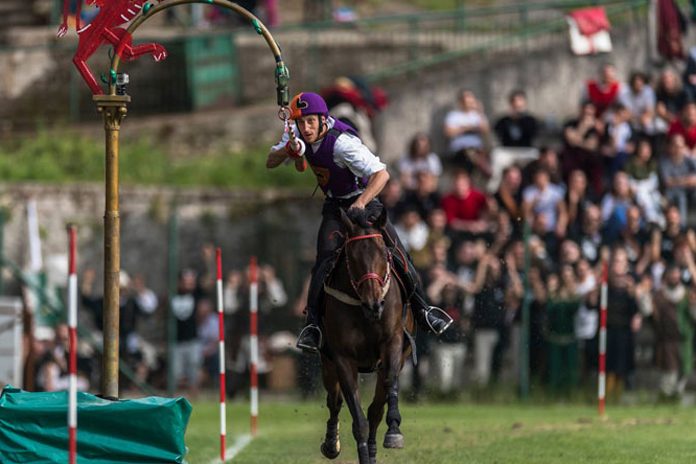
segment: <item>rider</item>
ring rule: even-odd
[[[322,211],[322,221],[319,229],[316,262],[313,268],[306,310],[306,324],[298,338],[297,347],[310,352],[317,352],[323,343],[318,313],[324,282],[332,268],[336,257],[336,250],[342,245],[342,234],[344,226],[341,220],[340,209],[347,209],[347,215],[354,223],[368,225],[368,212],[382,206],[376,198],[390,178],[385,164],[364,145],[352,127],[330,116],[326,103],[317,93],[303,92],[294,97],[290,104],[290,117],[295,123],[293,139],[287,131],[279,143],[271,149],[266,164],[267,168],[275,168],[290,158],[297,165],[306,159],[326,197]],[[440,336],[453,321],[443,310],[428,305],[416,271],[406,254],[391,224],[387,221],[385,241],[401,251],[394,254],[394,266],[405,285],[416,319],[420,325]]]

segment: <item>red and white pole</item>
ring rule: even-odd
[[[606,367],[607,321],[608,287],[608,266],[605,260],[602,264],[601,281],[600,306],[599,348],[598,405],[600,416],[605,416],[606,385]]]
[[[226,386],[225,375],[225,353],[224,330],[223,294],[222,271],[221,249],[217,247],[216,251],[217,273],[217,305],[219,333],[219,378],[220,400],[220,457],[222,462],[225,463],[226,437],[226,405],[225,390]]]
[[[259,356],[258,353],[258,270],[256,257],[252,256],[250,260],[250,361],[250,387],[251,409],[251,434],[254,438],[257,432],[258,410],[258,377],[257,368]]]
[[[68,317],[69,339],[69,390],[68,413],[69,447],[69,464],[76,464],[77,452],[77,337],[77,286],[76,263],[76,230],[75,226],[69,226],[68,230],[69,240],[69,266],[68,289]]]

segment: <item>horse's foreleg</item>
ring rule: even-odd
[[[343,359],[337,359],[336,364],[338,377],[343,395],[352,417],[353,421],[352,427],[353,435],[356,440],[359,460],[359,464],[370,464],[369,451],[368,453],[367,441],[369,430],[369,425],[360,405],[357,377],[357,367],[348,361]]]
[[[321,446],[321,451],[323,455],[329,459],[335,459],[340,453],[339,422],[339,414],[342,404],[342,397],[337,375],[335,365],[324,357],[322,360],[322,377],[324,386],[327,392],[327,404],[330,414],[327,424],[325,439]]]
[[[384,415],[384,407],[386,403],[386,395],[385,386],[386,372],[383,368],[379,370],[375,391],[375,395],[373,401],[368,409],[369,432],[368,443],[368,448],[371,464],[376,464],[377,445],[376,440],[377,429]]]
[[[403,345],[403,341],[402,337],[396,337],[395,342],[391,344],[389,351],[384,387],[386,391],[387,413],[386,421],[388,426],[383,445],[386,448],[403,448],[404,444],[404,438],[400,431],[401,416],[399,410],[398,403],[399,381],[399,374],[401,370],[403,362],[402,353]]]

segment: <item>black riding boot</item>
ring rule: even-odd
[[[319,350],[322,344],[322,332],[319,326],[317,311],[314,306],[309,306],[305,307],[306,315],[305,327],[301,331],[296,344],[297,348],[310,353],[318,353]]]
[[[416,271],[408,256],[403,255],[396,250],[393,254],[393,260],[394,266],[402,281],[406,289],[413,313],[417,322],[421,328],[431,331],[436,335],[440,335],[452,324],[453,320],[445,311],[437,307],[429,305],[420,285],[420,280]],[[404,257],[407,263],[402,263]]]
[[[296,344],[297,348],[310,353],[318,353],[323,341],[322,329],[321,331],[318,311],[320,306],[324,283],[333,266],[335,258],[332,256],[318,263],[313,270],[308,293],[306,312],[306,319],[305,326],[300,333]]]

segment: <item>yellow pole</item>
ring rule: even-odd
[[[119,298],[120,247],[119,192],[119,143],[120,125],[127,112],[127,103],[131,102],[128,95],[95,95],[93,99],[103,116],[106,139],[105,162],[105,204],[104,227],[104,294],[103,321],[103,356],[102,395],[109,398],[118,399],[119,351],[119,315],[120,311]]]

